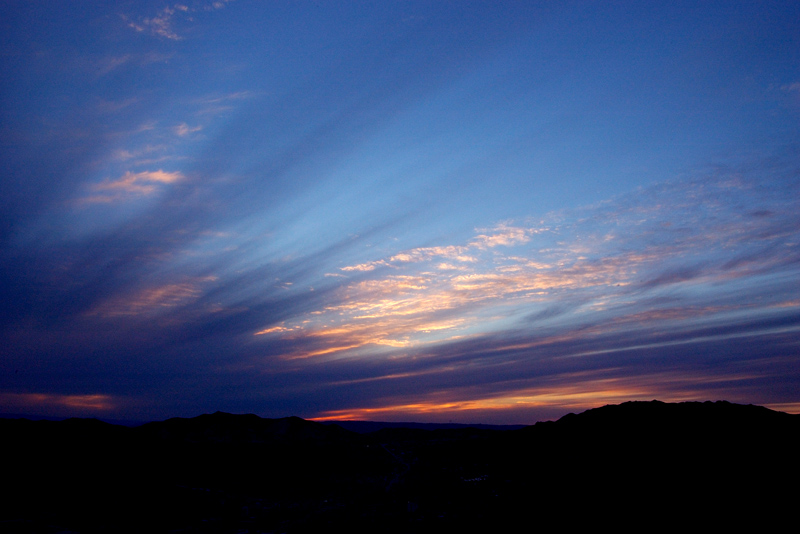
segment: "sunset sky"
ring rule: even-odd
[[[800,2],[307,1],[188,0],[184,2],[3,2],[0,15],[0,413],[147,420],[220,411],[275,417],[478,423],[529,423],[627,400],[726,400],[800,413]]]

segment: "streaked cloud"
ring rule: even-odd
[[[105,58],[98,63],[96,76],[101,77],[106,75],[120,67],[130,62],[133,57],[129,54],[119,56],[113,56]]]
[[[466,244],[417,248],[341,269],[343,273],[360,274],[357,280],[343,285],[325,307],[295,319],[276,329],[262,329],[257,332],[306,340],[315,348],[302,356],[362,355],[364,347],[381,345],[405,348],[440,343],[498,328],[509,328],[522,313],[544,323],[567,320],[563,313],[530,315],[533,309],[567,308],[574,320],[590,320],[591,316],[605,317],[602,328],[618,328],[719,316],[754,309],[746,302],[719,304],[724,298],[723,284],[773,271],[785,264],[796,270],[800,257],[797,241],[800,230],[791,202],[768,214],[744,214],[737,209],[745,194],[750,204],[765,202],[777,207],[767,190],[758,191],[757,185],[727,178],[716,181],[678,182],[660,185],[595,209],[555,217],[545,228],[502,225],[479,233]],[[630,311],[665,288],[687,293],[668,306]],[[458,268],[442,263],[443,259],[460,261]],[[763,301],[757,308],[775,305]],[[699,290],[705,297],[691,295]]]
[[[152,4],[0,5],[7,26],[0,69],[3,80],[0,235],[0,393],[51,397],[6,397],[32,414],[45,405],[82,414],[195,415],[203,410],[247,411],[269,416],[381,417],[530,422],[601,403],[644,397],[679,400],[715,398],[793,407],[798,401],[800,229],[797,99],[800,68],[783,45],[791,40],[790,7],[726,9],[704,3],[695,17],[652,4],[633,13],[593,3],[580,18],[566,7],[521,3],[487,4],[380,3],[347,6],[171,0]]]
[[[50,414],[69,413],[68,409],[84,413],[107,412],[116,409],[117,403],[112,396],[101,394],[87,394],[83,395],[42,393],[18,393],[0,392],[0,405],[4,406],[6,410],[39,410],[39,413]]]
[[[477,235],[470,244],[478,248],[492,248],[498,246],[511,246],[521,244],[526,242],[530,239],[529,234],[536,231],[533,229],[529,229],[500,225],[490,232]]]
[[[172,283],[145,288],[133,293],[118,296],[102,302],[88,314],[109,317],[137,316],[145,314],[152,315],[167,313],[176,308],[190,305],[203,294],[202,285],[215,281],[216,277],[207,277],[203,279],[189,280],[178,283]]]
[[[673,322],[670,326],[654,322],[644,329],[654,328],[648,335],[637,329],[622,334],[606,327],[599,319],[593,328],[552,335],[518,331],[452,342],[435,352],[437,357],[421,358],[405,368],[417,368],[416,372],[397,373],[395,365],[388,368],[386,376],[374,376],[376,398],[372,405],[328,411],[320,414],[320,419],[425,420],[441,420],[442,414],[451,421],[468,422],[497,419],[500,412],[507,422],[524,422],[567,411],[580,411],[603,404],[662,397],[671,402],[701,399],[734,398],[744,402],[758,384],[768,380],[778,385],[781,375],[791,367],[793,358],[785,355],[785,341],[793,338],[800,327],[797,323],[787,329],[741,324],[725,333],[713,328],[697,328]],[[409,403],[406,388],[412,383],[429,385]],[[726,366],[723,361],[738,358],[732,350],[735,346],[751,358]],[[661,343],[639,345],[640,340],[653,338],[654,331],[660,331]],[[341,387],[358,387],[361,382],[356,381]],[[756,353],[750,350],[755,344],[762,348]],[[483,378],[474,381],[476,372]]]
[[[241,100],[253,97],[254,95],[252,91],[244,90],[220,95],[207,96],[196,100],[196,103],[203,106],[226,103],[227,102]]]
[[[167,172],[162,170],[157,171],[127,172],[119,178],[114,180],[106,180],[90,187],[92,193],[80,199],[81,203],[108,203],[141,196],[148,196],[158,191],[162,186],[176,183],[186,178],[180,171]]]
[[[125,162],[136,159],[135,165],[151,163],[152,159],[142,159],[145,158],[151,158],[156,154],[166,152],[169,148],[165,145],[146,145],[140,149],[135,150],[121,149],[114,150],[111,154],[111,160]],[[157,160],[160,156],[155,156]]]
[[[202,130],[204,128],[200,125],[190,126],[185,123],[182,123],[174,128],[175,133],[179,136],[183,137],[191,133],[194,133]]]

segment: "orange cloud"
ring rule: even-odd
[[[494,229],[494,233],[488,234],[480,234],[469,244],[479,248],[490,248],[498,246],[510,246],[524,243],[530,240],[529,230],[523,228],[500,225]]]
[[[579,411],[607,404],[647,398],[647,392],[644,388],[616,387],[610,384],[600,389],[589,390],[576,387],[559,390],[522,391],[483,398],[446,401],[431,401],[363,408],[328,411],[310,419],[319,421],[354,420],[380,420],[391,419],[396,420],[421,419],[425,416],[434,414],[443,420],[458,414],[462,416],[471,413],[482,419],[487,412],[500,412],[529,411],[544,408],[558,408]]]
[[[96,193],[82,199],[82,203],[108,203],[132,197],[151,195],[164,185],[173,184],[186,179],[181,172],[168,172],[161,170],[155,171],[145,171],[134,173],[129,171],[116,180],[105,180],[89,188]]]
[[[800,414],[800,403],[773,403],[769,404],[764,404],[764,406],[770,409],[778,411],[782,411],[787,413],[796,414]]]
[[[724,219],[694,220],[710,209],[719,210],[718,191],[681,189],[681,193],[669,203],[627,206],[623,201],[613,210],[570,222],[555,218],[558,225],[544,226],[544,221],[528,226],[506,223],[478,232],[464,244],[414,248],[341,269],[337,276],[347,279],[348,274],[358,272],[358,279],[340,286],[324,306],[286,323],[286,331],[271,332],[297,340],[314,340],[313,354],[323,355],[336,346],[337,355],[364,355],[361,347],[382,345],[401,349],[450,340],[508,326],[511,321],[550,307],[561,310],[556,315],[543,313],[540,321],[565,314],[599,314],[605,332],[716,316],[747,308],[794,307],[797,301],[788,299],[779,305],[765,302],[708,305],[705,300],[684,300],[682,306],[669,307],[660,300],[653,310],[642,304],[661,287],[686,288],[709,285],[747,276],[753,276],[780,265],[786,258],[780,254],[745,255],[730,261],[730,247],[771,238],[764,225],[774,224],[766,217],[751,217],[739,224],[737,212]],[[603,332],[586,325],[580,335],[595,335]]]
[[[600,286],[623,286],[628,284],[638,258],[625,257],[596,262],[567,258],[546,262],[519,255],[504,257],[492,253],[492,261],[461,263],[458,270],[434,263],[441,257],[454,258],[463,257],[469,246],[418,248],[381,260],[342,269],[367,272],[377,265],[394,265],[390,274],[345,285],[334,298],[334,303],[281,327],[255,332],[287,336],[295,339],[324,337],[326,346],[303,352],[303,357],[320,356],[349,351],[369,345],[381,345],[402,348],[460,337],[476,324],[484,310],[493,310],[494,320],[503,320],[508,312],[503,309],[529,303],[545,301],[554,291],[585,290]],[[527,239],[527,233],[516,228],[502,227],[492,240],[483,235],[480,241],[488,247],[523,242]],[[421,264],[432,269],[412,274],[397,274],[398,269],[409,272]],[[443,320],[437,316],[444,312],[458,314],[457,320]],[[488,325],[484,316],[482,325]]]
[[[154,314],[187,304],[197,299],[201,294],[201,284],[215,281],[216,277],[206,277],[179,283],[175,283],[146,288],[125,296],[115,297],[103,303],[93,310],[90,314],[108,317],[133,316],[137,315]]]
[[[67,395],[36,393],[11,393],[5,392],[0,394],[0,404],[11,409],[20,410],[39,409],[49,413],[54,409],[70,408],[85,411],[109,411],[116,408],[116,404],[111,396],[100,394],[76,395]]]
[[[319,421],[354,420],[387,420],[391,421],[456,420],[464,422],[495,419],[498,412],[509,418],[532,425],[537,421],[538,414],[569,411],[578,412],[608,404],[618,404],[626,401],[659,399],[668,402],[680,402],[715,399],[722,391],[709,389],[713,379],[675,371],[632,377],[603,377],[609,370],[601,372],[583,371],[548,377],[542,380],[542,385],[512,389],[476,396],[471,395],[469,390],[456,387],[431,394],[416,402],[387,403],[376,406],[326,411],[311,419]],[[752,375],[743,373],[718,377],[718,383],[753,379]],[[800,403],[779,405],[783,411],[800,411]],[[381,379],[396,378],[388,376]]]

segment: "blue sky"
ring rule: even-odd
[[[0,258],[0,412],[38,415],[154,419],[220,410],[308,418],[527,423],[626,399],[727,400],[800,412],[800,6],[790,2],[258,2],[9,2],[0,9]]]

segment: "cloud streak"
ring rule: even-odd
[[[163,186],[173,184],[185,180],[185,176],[180,171],[168,172],[157,170],[158,171],[127,172],[119,178],[112,180],[107,180],[91,186],[89,195],[81,199],[81,203],[108,203],[143,196],[149,196],[160,190]]]
[[[359,418],[522,422],[605,403],[648,397],[675,401],[719,396],[744,402],[760,394],[761,403],[788,406],[780,392],[794,389],[793,364],[800,327],[798,279],[800,233],[795,196],[780,194],[757,176],[743,177],[732,187],[728,177],[707,176],[660,184],[597,206],[553,214],[532,224],[504,223],[457,243],[394,251],[366,263],[372,269],[339,268],[339,277],[315,266],[330,265],[338,250],[350,250],[362,240],[347,242],[318,254],[230,275],[210,264],[193,278],[174,268],[199,251],[194,237],[181,243],[168,240],[147,259],[138,245],[131,262],[111,271],[102,266],[91,285],[64,289],[64,301],[82,297],[56,315],[64,336],[50,342],[54,326],[25,327],[7,364],[25,366],[22,353],[49,351],[52,346],[93,347],[92,353],[127,343],[126,356],[147,374],[195,355],[201,376],[212,372],[223,388],[244,388],[245,397],[217,392],[230,409],[255,401],[294,407],[300,391],[309,404],[299,414],[322,419]],[[117,413],[135,414],[147,409],[147,402],[137,395],[134,383],[93,394],[114,397]],[[70,376],[62,360],[60,378],[38,379],[64,394]],[[187,383],[183,396],[166,402],[200,402],[201,389]],[[141,281],[133,292],[117,282],[133,274]],[[169,185],[176,176],[154,175],[153,183]],[[166,354],[168,364],[149,361],[146,354]],[[781,192],[797,187],[787,170]],[[68,406],[54,397],[42,397],[55,408]],[[71,269],[96,269],[86,258]],[[460,269],[439,269],[443,260],[455,263]],[[223,234],[207,238],[229,242],[234,235]],[[55,271],[41,274],[53,284]],[[214,353],[236,354],[218,360]]]
[[[339,300],[270,332],[274,335],[331,340],[331,350],[316,348],[311,355],[328,356],[372,345],[414,346],[438,341],[445,332],[450,337],[470,336],[482,330],[505,327],[523,313],[546,325],[552,319],[565,320],[564,314],[537,313],[530,310],[562,308],[577,320],[584,316],[622,313],[619,319],[629,323],[662,320],[689,312],[697,317],[750,309],[750,304],[707,305],[725,297],[726,285],[742,279],[751,280],[786,269],[793,273],[799,259],[797,223],[791,202],[784,205],[785,212],[771,212],[769,216],[738,213],[737,206],[747,195],[749,203],[772,202],[769,198],[755,198],[754,184],[731,186],[726,181],[673,182],[616,202],[616,207],[574,214],[574,221],[527,228],[502,225],[489,232],[482,232],[466,244],[413,249],[366,263],[340,268],[343,273],[360,273],[358,280],[343,284],[337,294]],[[628,316],[627,308],[665,291],[673,292],[677,308],[665,307]],[[442,259],[460,261],[459,269],[440,269]],[[655,205],[640,204],[658,194],[662,202]],[[603,218],[608,228],[599,233],[597,218]],[[681,212],[688,213],[696,220],[681,220]]]

